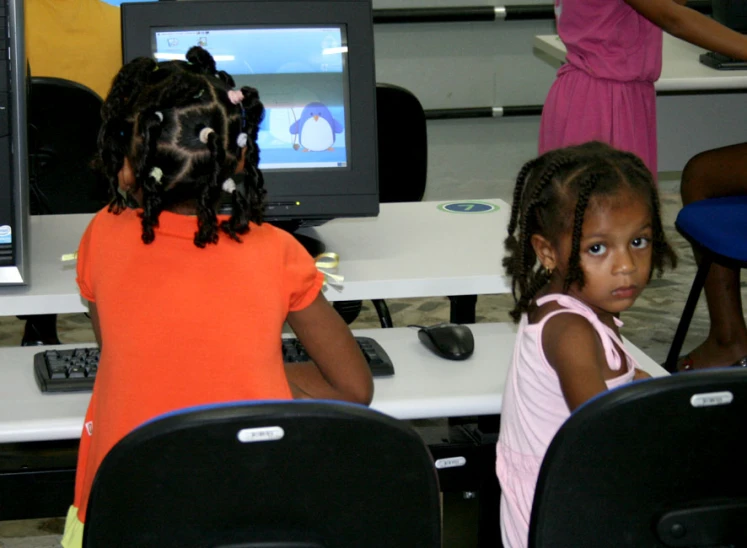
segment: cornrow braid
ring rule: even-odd
[[[522,189],[517,200],[515,191],[514,207],[519,218],[518,227],[519,241],[514,237],[515,225],[510,231],[505,243],[508,253],[503,262],[508,274],[512,276],[512,292],[515,302],[515,308],[509,313],[517,322],[522,313],[526,311],[537,293],[549,280],[549,276],[542,270],[535,271],[537,260],[531,241],[531,234],[543,232],[548,221],[542,211],[552,198],[551,187],[554,179],[558,173],[578,163],[578,159],[564,154],[558,151],[553,151],[524,165],[519,175],[526,178],[532,169],[536,168],[531,181],[521,183]],[[522,180],[517,178],[517,188]]]
[[[597,197],[613,195],[625,187],[639,193],[645,198],[650,208],[652,220],[652,272],[662,273],[665,266],[676,266],[676,255],[666,240],[662,226],[660,206],[656,185],[650,172],[639,158],[631,153],[617,150],[601,142],[590,142],[581,145],[550,151],[524,165],[517,176],[507,238],[504,243],[507,252],[503,262],[506,271],[512,278],[512,291],[515,303],[511,315],[516,322],[532,306],[535,296],[552,278],[540,265],[531,242],[532,235],[539,234],[552,241],[557,241],[558,235],[571,233],[571,246],[567,272],[563,281],[563,291],[567,292],[575,283],[581,288],[585,283],[581,262],[580,245],[585,215],[591,201]]]
[[[110,210],[118,214],[128,203],[119,191],[119,175],[126,161],[131,165],[135,181],[131,188],[141,202],[142,238],[145,243],[153,242],[159,217],[162,211],[187,208],[198,213],[194,242],[197,247],[218,243],[220,231],[237,241],[250,230],[250,222],[262,223],[264,211],[264,181],[259,166],[259,149],[256,143],[264,109],[256,89],[246,86],[240,92],[232,91],[234,80],[228,73],[218,71],[213,57],[202,48],[194,47],[187,52],[187,61],[169,61],[157,63],[151,59],[140,58],[125,65],[115,79],[102,111],[103,124],[99,136],[98,166],[109,181],[111,195]],[[232,209],[230,218],[219,223],[216,213],[222,191],[231,193]],[[243,181],[232,181],[244,153]],[[244,95],[238,103],[236,96]]]
[[[573,283],[577,283],[581,289],[585,282],[584,276],[580,264],[580,243],[582,235],[582,229],[586,210],[590,199],[598,181],[598,176],[594,173],[590,173],[586,172],[579,182],[578,195],[574,213],[574,222],[572,231],[571,250],[568,262],[568,271],[564,283],[563,290],[567,292]]]

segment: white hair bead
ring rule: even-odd
[[[248,140],[248,136],[247,133],[243,132],[237,136],[237,144],[240,148],[244,148],[247,144]]]
[[[222,190],[227,193],[231,194],[236,191],[236,184],[233,179],[229,178],[223,182],[222,186]]]
[[[158,167],[153,167],[150,172],[149,174],[156,182],[156,183],[160,185],[163,175],[163,171]]]
[[[209,127],[205,127],[200,131],[199,135],[199,139],[202,143],[207,144],[208,142],[208,138],[211,133],[215,133],[213,129]]]
[[[158,111],[155,111],[155,116],[158,117],[160,122],[163,122],[164,117],[162,112]]]

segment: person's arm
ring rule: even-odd
[[[625,0],[625,2],[643,16],[670,34],[705,49],[743,60],[747,60],[747,37],[722,25],[714,20],[673,0]]]
[[[652,378],[650,374],[647,372],[641,369],[637,368],[635,368],[633,379],[634,380],[643,380]]]
[[[320,292],[316,299],[304,309],[288,314],[288,323],[315,363],[286,364],[286,373],[295,398],[306,398],[343,400],[368,405],[373,398],[373,379],[369,368],[359,347],[346,323]]]
[[[91,301],[87,301],[88,305],[89,313],[93,330],[95,335],[96,341],[98,344],[99,348],[102,348],[102,344],[100,327],[98,314],[97,311],[96,303]]]
[[[587,319],[576,314],[564,313],[556,316],[547,321],[542,334],[542,344],[547,359],[558,375],[562,392],[571,412],[579,406],[593,397],[607,390],[607,388],[602,372],[607,363],[601,342],[596,332]]]

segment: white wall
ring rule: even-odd
[[[542,105],[557,69],[534,55],[532,45],[534,34],[555,34],[554,21],[503,21],[479,23],[399,24],[375,24],[377,81],[401,85],[415,93],[426,109],[499,106]],[[510,197],[514,178],[522,163],[536,154],[539,116],[507,118],[429,121],[429,179],[425,199],[475,198],[491,196]],[[659,171],[681,171],[688,158],[702,150],[747,140],[747,94],[660,96],[657,103],[659,131]],[[373,0],[375,9],[495,5],[481,0]],[[550,4],[553,0],[512,0],[506,4]]]
[[[542,105],[556,70],[532,54],[533,35],[554,33],[554,22],[546,21],[505,21],[473,23],[376,24],[375,28],[377,81],[401,85],[414,93],[426,109],[534,105]],[[521,165],[536,154],[539,116],[507,118],[429,121],[429,177],[425,199],[442,199],[510,196],[514,178]],[[479,0],[374,0],[374,9],[495,5]],[[550,4],[551,0],[540,1],[512,0],[510,4]]]

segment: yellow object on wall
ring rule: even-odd
[[[122,64],[120,8],[98,0],[25,0],[26,34],[26,48],[32,76],[42,76],[63,78],[83,84],[105,98],[111,86],[112,81]]]

